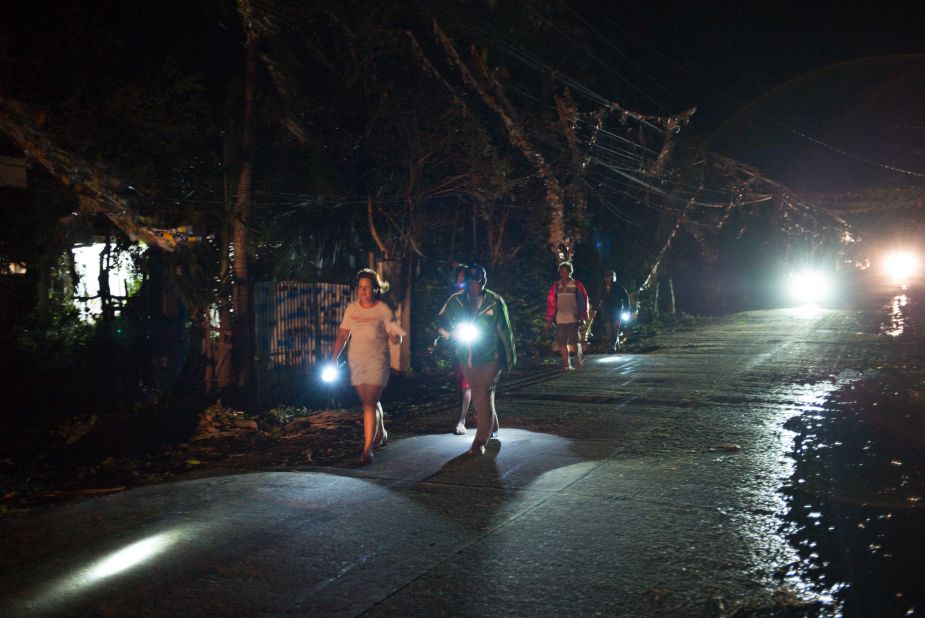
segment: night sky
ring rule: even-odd
[[[697,144],[705,140],[711,149],[756,164],[795,188],[813,191],[836,191],[868,185],[906,186],[921,183],[923,177],[886,168],[925,173],[925,148],[921,146],[925,123],[925,31],[925,2],[663,2],[579,0],[575,2],[508,0],[491,3],[468,0],[441,8],[446,24],[466,24],[480,41],[499,50],[497,60],[516,71],[558,74],[600,96],[645,113],[672,114],[695,106],[699,109],[685,135]],[[74,42],[66,34],[71,11],[99,12],[100,30],[112,30],[137,41],[138,57],[127,57],[124,62],[143,65],[146,57],[178,50],[198,63],[206,84],[218,84],[239,67],[240,29],[236,16],[220,3],[203,0],[191,3],[136,2],[129,8],[103,2],[100,9],[21,1],[6,3],[6,44],[31,46],[47,37],[56,42],[37,53],[53,56]],[[540,38],[512,28],[511,14],[519,14],[546,31]],[[599,104],[576,91],[578,103],[585,112]],[[544,67],[529,66],[510,48],[521,50]],[[526,92],[525,97],[547,97],[547,92]],[[101,63],[102,72],[112,66],[109,58]]]
[[[552,65],[558,57],[566,74],[568,63],[585,63],[597,69],[593,90],[643,112],[668,114],[695,106],[699,109],[685,135],[693,141],[708,140],[710,149],[755,164],[796,189],[811,191],[843,191],[869,186],[922,185],[925,161],[925,2],[621,2],[611,3],[574,1],[564,12],[587,30],[574,36],[555,28],[549,39],[557,41],[544,50]],[[887,167],[916,172],[908,174]]]

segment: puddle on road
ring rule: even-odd
[[[798,406],[798,413],[784,425],[793,435],[793,475],[782,490],[787,506],[782,531],[800,555],[785,575],[786,582],[801,581],[822,600],[829,599],[826,614],[885,616],[920,615],[925,609],[925,582],[920,563],[925,551],[925,437],[925,377],[921,370],[921,346],[913,339],[919,335],[918,305],[900,294],[889,305],[890,319],[882,333],[894,336],[893,369],[885,368],[879,376],[839,387],[819,405]]]
[[[786,457],[772,456],[761,462],[768,485],[768,493],[773,495],[767,514],[771,520],[764,525],[774,529],[773,538],[779,539],[787,548],[777,552],[777,565],[788,565],[777,571],[780,590],[789,592],[795,609],[803,615],[823,615],[830,607],[834,612],[839,603],[835,595],[838,587],[820,582],[813,577],[803,551],[793,538],[793,532],[798,529],[793,520],[793,500],[788,490],[795,483],[801,485],[806,481],[800,477],[800,461],[805,455],[800,446],[800,434],[792,419],[808,417],[817,419],[823,412],[825,402],[838,387],[838,381],[823,380],[818,382],[787,386],[769,395],[769,400],[774,402],[770,408],[779,410],[778,422],[786,421],[780,432],[781,447],[788,450]],[[760,488],[752,488],[753,493],[761,496]],[[755,520],[754,525],[760,529],[760,520]],[[762,543],[757,537],[753,542]],[[815,513],[808,513],[811,519]]]

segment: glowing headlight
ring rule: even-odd
[[[886,256],[884,263],[884,268],[887,274],[895,281],[907,281],[918,273],[919,263],[918,256],[908,251],[898,251]]]
[[[479,339],[480,333],[477,327],[474,324],[466,322],[459,325],[456,329],[456,338],[465,343],[472,343]]]
[[[631,314],[627,311],[623,311],[620,316],[622,322],[629,322],[631,318]]]
[[[337,367],[333,365],[329,364],[324,367],[321,372],[321,377],[322,381],[326,383],[330,383],[336,381],[338,377],[339,373]]]
[[[823,272],[811,270],[804,270],[790,275],[787,281],[788,292],[791,299],[799,304],[812,304],[827,300],[832,295],[832,283],[829,277]]]

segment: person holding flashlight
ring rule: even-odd
[[[356,274],[357,300],[347,306],[335,342],[331,362],[336,366],[338,359],[349,339],[349,344],[347,357],[351,375],[351,381],[361,402],[364,422],[364,444],[360,462],[365,465],[373,461],[372,447],[384,444],[389,438],[384,426],[383,411],[380,401],[381,394],[388,382],[390,371],[390,360],[389,343],[400,344],[405,334],[397,323],[393,310],[381,300],[381,295],[388,290],[388,283],[381,280],[377,272],[371,269],[362,269]]]
[[[450,296],[438,314],[437,322],[440,335],[451,341],[454,347],[454,353],[464,377],[470,385],[477,419],[476,435],[468,454],[481,455],[489,438],[499,427],[495,404],[495,389],[502,370],[510,371],[516,362],[516,350],[507,307],[501,296],[486,288],[487,274],[482,265],[472,264],[466,270],[465,289]]]
[[[629,297],[625,288],[619,284],[616,272],[612,270],[605,273],[601,286],[599,303],[605,332],[609,342],[609,352],[616,352],[621,345],[620,337],[623,313],[629,311],[630,305]]]

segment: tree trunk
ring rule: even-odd
[[[523,129],[523,123],[516,118],[514,110],[505,96],[502,85],[490,71],[480,56],[473,47],[471,54],[483,77],[494,90],[494,96],[475,76],[459,55],[452,40],[442,30],[434,18],[434,32],[447,54],[451,62],[457,66],[465,83],[477,93],[485,104],[499,116],[506,129],[511,145],[520,150],[525,159],[535,167],[546,188],[546,201],[550,219],[548,241],[548,247],[558,261],[572,258],[573,244],[565,229],[565,206],[562,189],[558,179],[542,154],[531,143]]]
[[[251,282],[249,276],[248,229],[255,131],[254,104],[256,80],[257,46],[260,34],[246,23],[246,53],[242,139],[242,160],[232,221],[232,243],[233,247],[232,266],[234,278],[232,290],[232,357],[236,385],[243,395],[250,390],[252,371],[252,315]]]
[[[662,285],[660,281],[657,278],[655,281],[655,297],[652,303],[652,317],[653,319],[658,317],[659,303],[658,292]]]
[[[675,290],[673,284],[673,278],[668,278],[668,284],[670,296],[670,312],[672,315],[676,315],[676,301]]]
[[[454,217],[450,240],[448,244],[447,262],[454,261],[455,253],[456,240],[459,222],[459,208],[454,209]]]
[[[222,287],[218,304],[218,330],[217,337],[211,339],[208,348],[212,354],[214,369],[206,374],[207,386],[213,386],[221,393],[225,393],[232,385],[234,381],[234,375],[231,357],[232,347],[232,315],[225,285],[227,281],[230,268],[230,245],[227,228],[222,235],[222,249],[220,261],[219,279]],[[209,380],[214,377],[214,383]],[[211,330],[207,335],[211,337]],[[210,315],[210,324],[214,328],[212,324]]]
[[[114,311],[111,292],[109,282],[109,272],[111,265],[111,254],[112,248],[111,241],[111,237],[107,234],[104,247],[99,256],[99,263],[98,284],[99,290],[98,295],[100,300],[101,314],[104,322],[108,322],[114,320]]]
[[[412,300],[412,285],[415,256],[411,255],[402,260],[402,275],[403,279],[401,305],[401,313],[400,324],[402,328],[408,335],[403,340],[400,346],[399,355],[399,371],[407,371],[411,365],[411,338],[412,326],[411,322]]]

